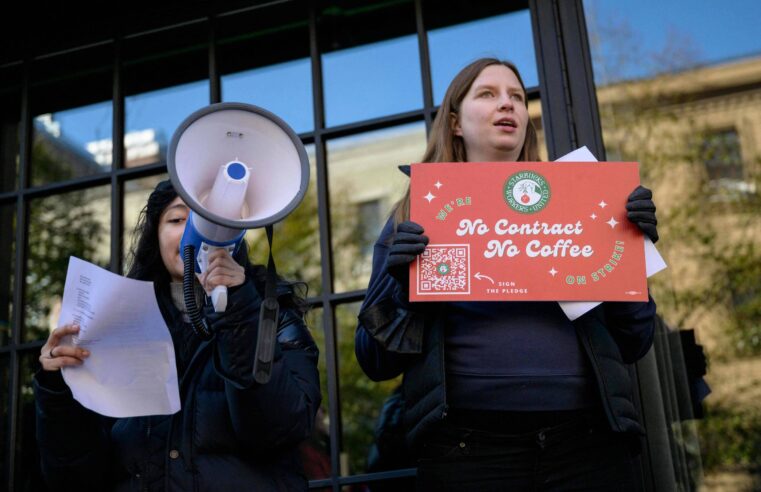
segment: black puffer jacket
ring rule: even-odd
[[[59,372],[38,372],[34,383],[37,406],[37,435],[44,477],[53,490],[218,491],[246,490],[269,491],[307,490],[307,484],[296,453],[297,444],[309,436],[321,398],[317,368],[318,350],[298,311],[287,303],[290,292],[282,289],[278,343],[270,383],[261,386],[253,381],[252,372],[262,287],[247,270],[247,282],[230,292],[226,313],[207,315],[216,334],[212,341],[202,342],[186,335],[191,328],[182,321],[167,292],[157,294],[164,318],[172,328],[179,365],[182,410],[175,415],[114,419],[105,418],[86,409],[73,399]]]

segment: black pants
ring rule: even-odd
[[[548,420],[544,415],[540,419],[552,424],[547,426],[536,426],[536,413],[528,414],[518,413],[517,422],[507,423],[508,431],[518,428],[524,432],[505,432],[504,425],[497,432],[486,430],[489,420],[473,414],[447,420],[425,438],[419,451],[417,490],[422,491],[473,491],[484,492],[501,491],[635,491],[636,478],[632,448],[630,439],[609,431],[602,416],[581,412],[554,412]]]

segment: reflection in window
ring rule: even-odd
[[[50,330],[56,326],[70,256],[73,255],[107,268],[110,256],[111,199],[109,186],[80,191],[56,195],[32,201],[29,208],[28,258],[25,294],[25,323],[21,341],[45,340]]]
[[[15,261],[15,206],[11,205],[4,205],[0,207],[0,231],[4,231],[0,239],[0,258],[4,259],[0,264],[0,346],[8,344],[11,338],[13,318],[13,288]]]
[[[309,58],[289,62],[226,75],[222,77],[222,97],[224,102],[241,102],[257,105],[275,114],[286,122],[298,133],[310,131],[313,127],[313,115],[311,71],[311,64]]]
[[[326,115],[326,122],[329,127],[348,123],[423,108],[422,91],[417,40],[415,36],[411,35],[398,38],[337,51],[323,55],[323,69]]]
[[[341,413],[343,436],[342,465],[341,475],[361,473],[365,471],[374,441],[374,430],[385,401],[401,383],[401,376],[391,380],[380,382],[371,381],[364,373],[357,362],[354,350],[354,334],[356,329],[360,303],[338,305],[335,310],[336,318],[339,365],[339,384],[342,408]]]
[[[108,101],[84,107],[57,112],[38,115],[34,119],[32,154],[32,184],[37,185],[110,171],[111,165],[112,114],[112,103]]]
[[[7,422],[10,399],[8,392],[10,386],[9,379],[9,357],[4,353],[0,358],[0,442],[7,443]],[[4,464],[0,468],[0,483],[6,483],[7,477],[7,471],[4,465],[7,453],[7,446],[2,446],[2,450],[0,450],[0,462]]]
[[[322,401],[315,418],[315,423],[312,435],[298,447],[306,475],[308,480],[315,480],[328,478],[331,473],[330,438],[329,431],[329,407],[327,381],[327,371],[325,359],[326,350],[324,333],[322,329],[323,325],[322,308],[313,308],[306,314],[306,323],[320,352],[318,363]]]
[[[126,124],[126,133],[124,137],[125,155],[125,167],[133,167],[156,163],[165,163],[167,149],[173,135],[179,124],[193,112],[208,105],[209,84],[208,80],[205,80],[130,96],[125,99]]]
[[[398,170],[398,165],[419,162],[425,148],[425,128],[421,122],[333,140],[327,142],[330,203],[335,279],[335,291],[366,289],[371,271],[371,256],[363,254],[377,238],[383,225],[383,219],[389,215],[394,204],[403,196],[409,179]],[[376,201],[381,220],[375,219],[373,224],[361,224],[361,204]]]
[[[439,106],[453,77],[465,66],[479,57],[494,57],[511,61],[518,67],[526,88],[537,86],[538,81],[530,17],[528,9],[513,13],[505,14],[447,27],[431,30],[428,33],[433,88],[434,104]]]
[[[273,231],[273,252],[279,274],[289,280],[306,282],[309,296],[318,295],[321,291],[321,260],[319,240],[319,219],[317,209],[316,172],[315,168],[314,145],[306,146],[310,167],[310,181],[305,196],[297,208],[283,220],[275,224]],[[245,239],[249,248],[250,262],[263,265],[267,264],[269,247],[264,228],[248,230]]]
[[[39,354],[39,348],[20,354],[19,368],[20,372],[20,386],[18,407],[17,438],[15,445],[15,490],[26,491],[43,491],[48,490],[43,481],[40,469],[40,457],[35,438],[36,433],[35,410],[34,396],[32,386],[32,379],[34,374],[40,367],[38,360]]]

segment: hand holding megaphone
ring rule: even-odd
[[[243,267],[234,260],[229,251],[224,248],[215,248],[205,259],[206,263],[203,273],[196,274],[200,284],[204,290],[211,298],[216,311],[219,312],[225,311],[227,306],[227,289],[241,285],[245,282],[245,271]]]

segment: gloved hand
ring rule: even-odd
[[[387,272],[400,283],[401,287],[406,290],[409,283],[409,265],[416,257],[424,251],[425,247],[429,243],[429,238],[423,234],[424,230],[422,226],[412,221],[405,221],[398,225],[391,244],[385,267]]]
[[[626,204],[627,214],[627,218],[638,226],[643,232],[654,243],[658,242],[657,221],[655,213],[656,209],[654,202],[652,200],[652,191],[642,186],[638,186],[629,196]]]

